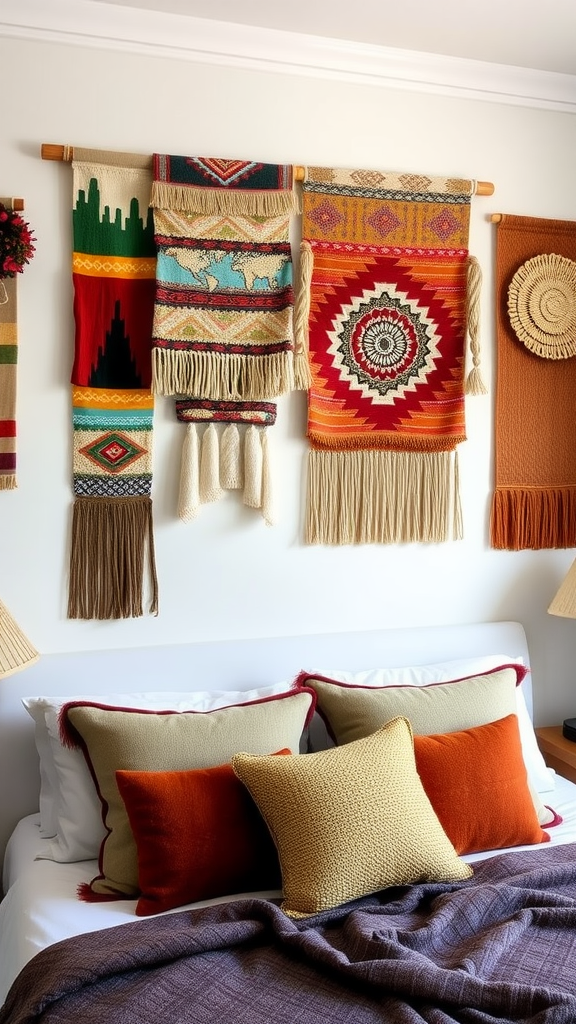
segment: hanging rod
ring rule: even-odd
[[[74,150],[72,146],[67,146],[56,144],[43,143],[41,147],[41,155],[42,159],[46,160],[70,162],[74,159]],[[494,187],[493,183],[484,181],[477,181],[475,185],[475,194],[484,196],[488,196],[494,194]],[[297,164],[294,168],[294,176],[297,181],[303,181],[305,172],[305,167]]]
[[[500,213],[494,213],[490,215],[489,220],[493,223],[499,223],[502,219],[503,215]]]
[[[10,198],[9,204],[13,211],[22,212],[25,208],[24,198]]]

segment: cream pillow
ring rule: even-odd
[[[101,845],[99,863],[100,875],[90,883],[92,894],[136,896],[138,892],[138,867],[137,850],[124,803],[117,786],[116,771],[176,771],[212,767],[229,762],[235,752],[248,749],[257,755],[285,749],[298,750],[302,733],[313,710],[314,696],[311,691],[293,692],[255,703],[222,708],[207,712],[184,711],[179,713],[104,707],[90,704],[66,705],[61,715],[67,741],[82,747],[100,798],[104,823],[107,833]]]
[[[390,886],[427,881],[452,881],[470,878],[472,871],[458,856],[440,824],[417,774],[410,723],[398,716],[368,736],[345,745],[310,754],[264,757],[242,752],[232,758],[233,769],[250,792],[270,830],[278,850],[283,882],[283,909],[290,917],[305,917]]]

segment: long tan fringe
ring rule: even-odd
[[[296,191],[263,191],[259,192],[246,190],[227,191],[223,189],[200,188],[154,181],[151,190],[151,204],[154,208],[177,210],[188,213],[241,215],[246,217],[265,216],[270,217],[300,213],[300,197]]]
[[[15,475],[11,474],[10,475],[0,476],[0,490],[10,490],[17,489],[17,479]]]
[[[244,474],[242,461],[240,436],[237,424],[233,422],[228,424],[224,430],[222,435],[220,449],[220,478],[221,486],[226,490],[240,489],[243,485]]]
[[[231,400],[254,401],[271,399],[294,390],[294,368],[293,353],[288,351],[257,356],[227,355],[210,352],[186,352],[156,348],[152,352],[153,393],[166,396],[180,395],[197,396],[212,400]]]
[[[223,492],[220,483],[219,437],[215,425],[211,422],[204,432],[201,444],[199,485],[200,499],[201,503],[208,503],[218,501],[221,497]]]
[[[268,431],[264,428],[261,432],[262,464],[262,476],[261,503],[262,515],[267,526],[273,526],[275,518],[273,498],[272,477],[269,451],[268,444]]]
[[[496,549],[515,550],[531,549],[568,548],[576,547],[576,488],[515,488],[497,487],[493,495],[490,526],[491,546]]]
[[[262,504],[262,470],[263,466],[262,449],[259,433],[255,425],[250,425],[246,432],[244,446],[244,480],[243,503],[252,508],[260,509]]]
[[[117,619],[142,616],[145,560],[147,548],[151,588],[150,613],[158,614],[158,587],[155,565],[151,499],[147,497],[123,498],[80,498],[75,499],[73,509],[68,609],[68,619]]]
[[[199,483],[199,443],[196,423],[187,423],[186,427],[181,459],[181,470],[178,503],[178,517],[185,522],[189,522],[197,516],[200,506]]]
[[[458,480],[452,453],[406,453],[370,450],[350,452],[319,452],[312,449],[309,453],[305,536],[306,543],[338,545],[373,543],[385,544],[418,542],[437,543],[459,538],[453,531],[458,528]]]
[[[311,286],[314,260],[312,247],[308,242],[302,241],[300,248],[299,282],[295,299],[294,316],[295,379],[295,390],[308,390],[311,385],[311,374],[309,362],[309,321],[311,294]]]
[[[466,394],[473,395],[487,394],[487,390],[480,371],[480,343],[479,334],[480,312],[480,299],[482,276],[480,265],[476,257],[469,254],[467,268],[467,327],[473,364],[467,379],[465,388]]]

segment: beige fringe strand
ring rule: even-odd
[[[0,490],[10,490],[17,489],[17,479],[15,475],[11,474],[11,475],[0,476]]]
[[[295,302],[294,312],[295,384],[295,390],[308,390],[311,385],[311,374],[309,362],[309,321],[311,294],[311,286],[314,260],[312,248],[308,242],[302,242],[300,248],[299,282]]]
[[[200,457],[199,490],[201,503],[208,503],[218,501],[221,497],[223,492],[220,483],[219,437],[215,426],[212,422],[204,432],[202,439]]]
[[[151,499],[147,497],[123,498],[90,498],[80,497],[75,500],[73,508],[68,609],[68,619],[118,619],[142,616],[145,558],[147,548],[151,588],[150,614],[158,614],[158,586],[155,565]]]
[[[480,346],[479,333],[480,311],[480,299],[482,276],[480,265],[476,257],[469,255],[468,259],[467,274],[467,327],[469,338],[470,349],[472,356],[473,366],[467,378],[465,390],[468,395],[479,395],[487,393],[487,389],[483,381],[480,369]]]
[[[251,401],[268,400],[294,390],[294,371],[293,352],[287,351],[257,356],[225,355],[209,352],[186,352],[156,348],[152,351],[152,390],[156,395],[172,396],[176,395],[197,396],[212,400],[230,400]]]
[[[323,452],[311,450],[309,454],[306,508],[305,541],[309,544],[342,545],[372,543],[387,544],[421,542],[436,543],[462,538],[458,511],[459,500],[457,471],[452,453],[408,453],[373,450],[348,452]]]
[[[269,191],[253,192],[246,190],[227,191],[223,189],[211,189],[154,181],[151,190],[151,206],[156,208],[181,211],[187,213],[242,215],[246,217],[278,217],[283,215],[298,214],[301,207],[299,194],[295,191]]]
[[[178,502],[178,517],[185,522],[191,522],[199,512],[200,505],[199,482],[199,444],[198,435],[195,423],[188,423],[186,427],[184,441],[182,450],[180,484]]]
[[[242,489],[244,476],[241,452],[240,434],[236,423],[229,423],[223,431],[220,449],[220,478],[221,486],[226,490]]]
[[[262,461],[262,498],[261,503],[262,515],[267,526],[273,526],[275,519],[273,502],[271,464],[270,461],[268,431],[264,428],[261,433]]]
[[[576,488],[515,488],[497,487],[493,496],[491,514],[490,532],[491,546],[496,549],[510,550],[568,548],[576,547]]]
[[[260,509],[262,505],[262,470],[263,466],[262,449],[259,432],[254,425],[250,425],[246,431],[244,447],[244,480],[243,503],[249,507]]]

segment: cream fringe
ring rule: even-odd
[[[241,215],[246,217],[267,216],[271,217],[300,213],[300,197],[296,191],[269,191],[253,192],[246,190],[227,191],[223,189],[200,188],[154,181],[152,185],[150,206],[157,208],[182,211],[188,213]]]
[[[466,394],[473,395],[487,394],[487,389],[482,378],[479,367],[480,358],[479,324],[480,302],[480,296],[482,277],[480,265],[476,257],[469,255],[468,260],[467,293],[467,326],[470,342],[470,350],[472,355],[473,365],[466,382]]]
[[[185,352],[155,348],[152,353],[152,393],[167,396],[179,395],[198,396],[212,400],[228,400],[255,401],[271,399],[294,390],[294,360],[292,352],[282,352],[259,356],[225,355],[209,352]]]
[[[243,451],[238,426],[234,423],[227,425],[220,439],[216,424],[210,423],[206,428],[199,444],[196,423],[188,423],[186,427],[186,434],[182,450],[178,514],[182,521],[189,522],[198,514],[201,505],[219,500],[226,490],[243,489],[242,500],[246,506],[260,510],[267,525],[273,525],[272,480],[266,427],[261,430],[251,424],[245,429]]]
[[[5,476],[0,476],[0,490],[8,490],[17,489],[17,480],[15,475],[7,475]]]
[[[195,423],[188,423],[186,429],[182,452],[180,485],[178,503],[178,517],[185,522],[190,522],[198,513],[200,506],[199,483],[199,444],[198,435]]]
[[[295,381],[295,390],[308,390],[311,385],[311,374],[309,362],[309,323],[311,288],[314,258],[312,248],[308,242],[302,242],[300,248],[300,259],[299,282],[295,301],[294,314]]]
[[[453,539],[461,539],[462,533],[457,467],[451,453],[404,453],[372,450],[352,452],[320,452],[312,449],[309,453],[305,537],[306,543],[340,545],[370,543],[388,544],[417,542],[438,543]]]

